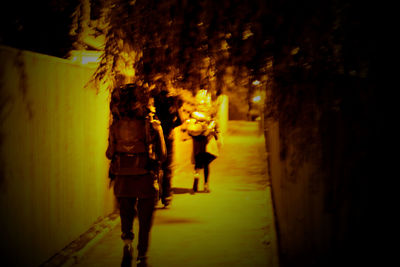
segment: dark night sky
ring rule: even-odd
[[[71,24],[71,17],[76,1],[33,1],[21,2],[9,1],[2,5],[0,20],[0,43],[6,45],[18,48],[60,57],[64,57],[70,49],[73,41],[69,35],[69,31]]]

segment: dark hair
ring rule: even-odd
[[[148,110],[149,94],[147,88],[140,86],[136,84],[128,84],[123,86],[115,88],[112,92],[110,106],[110,110],[112,114],[114,119],[119,119],[123,117],[138,118],[144,118],[148,114]]]

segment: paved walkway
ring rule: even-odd
[[[270,189],[266,173],[266,155],[263,137],[258,135],[256,122],[230,121],[229,129],[221,155],[211,164],[210,185],[211,193],[202,193],[190,194],[190,190],[193,181],[192,174],[192,165],[188,164],[176,172],[173,183],[175,193],[172,206],[167,209],[157,209],[151,234],[151,241],[148,254],[149,258],[148,262],[150,266],[156,267],[183,266],[259,266],[278,267],[277,249]],[[120,238],[120,223],[102,237],[97,244],[87,251],[75,266],[120,266],[122,255],[122,242]],[[185,155],[190,155],[190,140]],[[135,220],[134,229],[137,237],[137,221]]]

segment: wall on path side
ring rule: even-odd
[[[382,219],[378,216],[380,208],[377,203],[378,199],[373,197],[374,178],[380,178],[377,174],[380,169],[373,154],[378,155],[371,144],[371,151],[353,149],[354,141],[348,136],[349,130],[345,128],[344,119],[333,115],[325,117],[324,132],[321,138],[322,148],[310,150],[312,142],[308,143],[302,150],[296,147],[296,140],[303,138],[308,133],[302,129],[290,130],[283,126],[282,121],[274,120],[266,120],[265,134],[268,159],[268,168],[270,172],[272,197],[274,205],[280,256],[280,263],[282,267],[343,266],[363,266],[375,261],[379,262],[384,258],[379,256],[376,246],[379,234],[370,233],[371,229],[379,230],[377,221]],[[307,156],[304,149],[309,149],[312,154]]]
[[[111,190],[108,186],[108,162],[105,156],[108,134],[109,113],[108,108],[108,94],[103,89],[98,93],[92,88],[84,88],[95,68],[70,63],[68,60],[0,46],[0,179],[0,240],[2,263],[8,263],[14,266],[37,266],[59,251],[86,231],[95,222],[114,211],[114,198]]]

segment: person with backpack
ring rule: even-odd
[[[152,225],[153,214],[158,196],[158,183],[160,166],[166,157],[166,150],[161,123],[155,116],[155,110],[152,99],[147,89],[139,84],[129,84],[113,90],[110,104],[110,108],[113,118],[109,131],[108,147],[106,153],[107,158],[111,160],[109,172],[114,188],[114,193],[118,202],[120,213],[122,237],[124,242],[122,266],[130,266],[133,258],[133,252],[132,243],[134,238],[133,229],[133,221],[136,214],[139,222],[139,228],[137,266],[146,266],[147,252],[149,244],[149,236]]]
[[[203,169],[204,175],[204,192],[208,193],[210,192],[209,185],[209,177],[210,171],[209,167],[210,163],[218,157],[219,153],[219,144],[220,138],[217,124],[213,117],[211,97],[207,92],[207,90],[200,90],[196,95],[196,109],[191,114],[187,122],[187,133],[191,136],[193,141],[192,158],[192,163],[194,163],[194,173],[193,192],[198,192],[200,175],[200,170]]]

